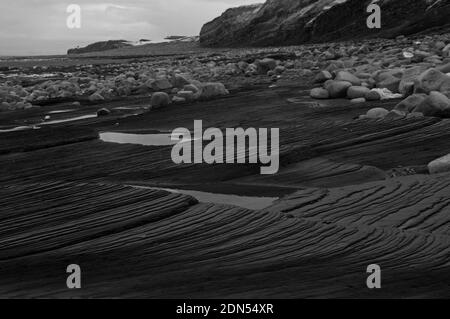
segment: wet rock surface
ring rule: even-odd
[[[389,288],[376,293],[381,297],[448,297],[449,216],[447,199],[450,189],[448,170],[450,123],[445,114],[449,36],[445,34],[390,40],[372,40],[277,48],[229,50],[225,52],[202,52],[195,54],[90,64],[90,60],[78,60],[78,66],[49,66],[45,71],[53,75],[29,77],[37,71],[23,67],[1,73],[0,158],[2,177],[0,184],[1,223],[0,242],[0,295],[8,297],[186,297],[250,298],[271,297],[374,297],[365,285],[365,268],[375,260],[382,265]],[[258,165],[194,164],[175,165],[171,158],[172,147],[111,143],[98,139],[103,132],[139,134],[167,134],[177,127],[193,128],[194,120],[202,119],[205,127],[280,128],[280,171],[276,175],[260,176]],[[281,198],[265,210],[250,210],[231,205],[199,203],[194,197],[157,190],[144,189],[129,185],[202,191],[245,196]],[[54,274],[67,266],[67,256],[78,261],[89,274],[89,286],[77,291],[64,290]],[[429,114],[424,108],[441,111]],[[20,272],[20,285],[14,280]]]

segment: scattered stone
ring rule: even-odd
[[[345,98],[347,95],[347,91],[352,85],[352,83],[344,81],[330,80],[332,81],[327,81],[325,84],[325,89],[328,91],[331,98]]]
[[[372,90],[370,90],[366,95],[365,97],[367,101],[377,101],[382,99],[380,98],[382,98],[380,93],[376,91]]]
[[[287,69],[283,66],[277,66],[274,70],[275,74],[279,75],[284,73],[286,70]]]
[[[182,90],[184,91],[179,91],[177,94],[177,96],[183,98],[188,101],[194,100],[194,92],[190,91],[186,91]]]
[[[171,82],[172,86],[176,88],[182,88],[186,85],[190,84],[191,83],[188,79],[187,76],[180,74],[176,74],[172,77]]]
[[[433,91],[428,95],[422,103],[413,110],[413,112],[419,112],[426,116],[437,116],[449,111],[450,109],[450,99],[441,93],[436,91]]]
[[[415,94],[408,97],[404,100],[399,103],[395,108],[395,110],[407,112],[411,112],[417,107],[423,103],[427,97],[427,95],[425,94]]]
[[[421,113],[417,112],[410,112],[412,113],[408,113],[407,116],[408,119],[413,118],[422,118],[425,116]]]
[[[171,89],[173,86],[168,80],[164,78],[165,79],[159,79],[151,81],[150,85],[153,90],[158,91],[162,91]]]
[[[366,87],[362,86],[351,86],[347,91],[347,96],[350,100],[351,99],[365,98],[367,94],[368,94],[372,91]]]
[[[374,108],[370,110],[369,110],[366,115],[366,118],[373,119],[382,119],[386,117],[389,113],[389,111],[383,108]]]
[[[362,81],[354,75],[349,72],[345,71],[339,71],[336,76],[335,81],[344,81],[349,82],[354,86],[360,86]]]
[[[110,110],[105,108],[102,108],[97,111],[97,115],[98,117],[107,116],[111,114],[111,111]]]
[[[388,115],[385,116],[385,119],[392,119],[390,120],[402,119],[406,117],[407,115],[407,113],[402,111],[397,110],[393,110],[389,112]]]
[[[0,105],[0,111],[8,111],[10,109],[11,105],[7,102],[2,102]]]
[[[327,90],[323,88],[315,88],[311,90],[310,96],[315,99],[328,99],[330,98],[330,94],[329,94],[328,90]]]
[[[398,93],[399,91],[399,87],[401,80],[398,78],[391,75],[390,75],[380,82],[377,83],[377,88],[387,89],[392,92],[394,93]]]
[[[432,91],[440,91],[441,86],[449,79],[445,74],[436,69],[433,68],[426,71],[419,76],[417,82],[416,93],[429,93]]]
[[[171,100],[168,94],[164,92],[157,92],[153,94],[151,98],[151,104],[152,108],[156,109],[165,107],[169,105],[171,101]]]
[[[172,99],[172,102],[175,103],[182,103],[186,102],[186,99],[182,97],[178,96],[174,96]]]
[[[332,79],[332,74],[330,72],[326,71],[321,71],[316,75],[314,79],[314,83],[323,83],[327,81]]]
[[[89,101],[94,102],[104,101],[105,99],[101,94],[97,93],[93,93],[93,94],[89,96]]]
[[[277,65],[277,64],[276,60],[268,58],[264,58],[266,59],[258,60],[255,63],[257,67],[257,70],[259,74],[267,74],[267,72],[268,72],[275,69]]]
[[[205,83],[203,84],[202,85],[202,89],[201,98],[205,99],[209,99],[215,97],[227,95],[229,94],[229,92],[222,83]]]
[[[426,66],[417,66],[410,68],[406,69],[402,77],[401,81],[399,85],[399,93],[403,94],[405,96],[412,94],[413,92],[414,85],[420,75],[426,70]]]

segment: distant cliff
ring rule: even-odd
[[[204,25],[200,34],[200,43],[205,46],[256,46],[300,44],[307,42],[321,42],[339,40],[346,40],[370,36],[391,37],[416,33],[434,27],[450,24],[450,0],[267,0],[265,4],[228,9],[223,15]],[[366,11],[367,6],[372,3],[380,4],[382,15],[382,29],[368,29],[365,21],[369,15]]]
[[[249,26],[249,25],[257,15],[264,4],[256,4],[254,5],[243,6],[229,9],[219,17],[203,26],[200,35],[200,42],[205,45],[212,46],[226,46],[234,43],[233,35],[240,32]]]
[[[78,48],[70,49],[68,50],[68,54],[78,54],[103,51],[133,46],[128,41],[124,40],[111,40],[109,41],[97,42],[82,48]]]

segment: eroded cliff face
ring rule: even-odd
[[[263,4],[254,4],[256,5],[251,5],[228,9],[219,17],[204,25],[201,31],[201,42],[203,39],[203,44],[210,46],[222,46],[224,42],[231,45],[233,34],[239,32],[247,27],[250,22],[254,19],[259,12]]]
[[[248,45],[257,46],[302,44],[300,43],[345,40],[372,36],[389,37],[412,34],[435,27],[440,27],[450,23],[450,0],[268,0],[265,4],[241,7],[227,10],[222,16],[205,25],[202,29],[200,36],[200,42],[206,46],[244,46]],[[382,29],[369,29],[366,24],[366,20],[369,14],[365,11],[370,3],[377,3],[381,7]]]

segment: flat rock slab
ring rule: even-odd
[[[450,265],[449,209],[450,177],[421,175],[387,179],[386,172],[399,167],[422,166],[450,152],[448,120],[425,118],[402,120],[356,120],[358,116],[375,107],[393,108],[397,101],[383,101],[350,106],[347,100],[329,101],[319,105],[292,86],[237,92],[219,100],[175,106],[138,116],[82,122],[34,131],[7,133],[0,143],[0,297],[83,297],[98,298],[121,297],[211,298],[354,297],[449,297]],[[99,132],[131,130],[152,131],[169,131],[177,127],[191,128],[195,119],[203,119],[205,127],[280,127],[281,170],[279,176],[261,177],[258,165],[175,165],[170,158],[171,148],[101,142],[96,137]],[[193,190],[196,186],[215,185],[215,191],[232,187],[286,193],[287,188],[294,193],[265,210],[255,211],[231,206],[199,203],[192,197],[126,186],[133,182],[149,185],[190,185]],[[73,292],[66,289],[66,266],[76,263],[82,267],[83,289]],[[371,292],[366,286],[366,267],[374,262],[382,267],[383,289]],[[302,103],[289,103],[294,98]]]
[[[7,186],[0,190],[1,213],[0,296],[47,298],[51,297],[128,298],[136,297],[147,298],[190,298],[351,297],[449,297],[449,249],[448,218],[444,213],[449,204],[441,199],[450,188],[450,178],[442,178],[413,183],[411,179],[402,179],[389,186],[376,184],[339,190],[309,190],[301,192],[264,211],[254,211],[223,205],[201,204],[186,196],[108,184],[45,183]],[[381,264],[383,271],[383,289],[371,292],[366,286],[366,267],[373,263]],[[83,288],[79,290],[65,289],[67,265],[74,263],[82,267]],[[380,201],[380,210],[369,203]]]

